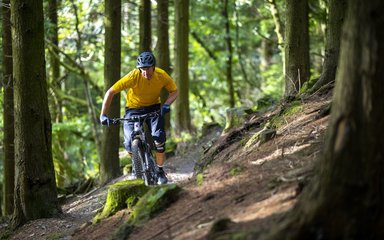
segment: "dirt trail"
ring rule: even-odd
[[[90,192],[85,194],[69,197],[62,206],[63,213],[59,216],[54,218],[36,220],[28,223],[21,227],[11,238],[16,240],[39,239],[75,239],[84,236],[80,233],[87,227],[91,226],[91,222],[97,211],[103,208],[106,198],[108,186],[113,183],[125,180],[130,176],[121,176],[105,186],[94,189]],[[217,131],[206,137],[201,141],[183,150],[183,153],[179,153],[174,156],[168,158],[164,168],[169,179],[169,183],[176,183],[181,184],[190,180],[193,174],[194,167],[201,154],[201,144],[216,137],[221,133],[218,129]],[[121,213],[116,216],[118,222],[122,219]],[[115,219],[111,218],[112,223]],[[106,231],[111,231],[107,229]]]

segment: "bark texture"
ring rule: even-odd
[[[384,2],[380,0],[368,1],[361,5],[359,0],[348,1],[348,11],[342,38],[339,66],[340,70],[337,76],[330,122],[323,159],[321,163],[318,177],[307,187],[297,205],[280,232],[268,239],[384,239],[384,147],[384,139],[382,135],[384,128],[384,82],[384,32],[382,28],[384,21]]]
[[[139,12],[140,28],[140,52],[147,51],[151,51],[151,43],[152,45],[151,39],[152,35],[151,24],[151,0],[140,0]]]
[[[104,78],[106,90],[110,88],[120,77],[121,55],[120,56],[121,48],[121,0],[105,0],[105,57]],[[102,144],[102,149],[100,169],[101,182],[104,183],[111,179],[115,178],[121,174],[119,160],[119,144],[120,146],[119,126],[112,126],[104,128]],[[113,118],[120,117],[120,93],[115,95],[108,110],[108,116]]]
[[[59,211],[54,170],[53,165],[51,145],[51,121],[48,108],[47,91],[47,86],[45,74],[44,43],[44,31],[43,4],[42,0],[31,1],[23,0],[11,0],[11,10],[13,46],[13,59],[15,96],[15,149],[16,173],[14,211],[12,225],[16,227],[30,220],[52,216]]]
[[[4,183],[2,192],[4,197],[4,215],[11,215],[13,212],[14,180],[15,174],[14,145],[14,105],[13,82],[13,78],[12,73],[13,69],[12,62],[12,43],[9,0],[2,1],[2,12],[3,34],[2,33],[3,60],[2,64],[3,70],[3,74],[2,85],[4,90],[3,109],[4,136],[3,140],[4,152]]]
[[[329,0],[329,13],[328,20],[326,46],[325,53],[325,57],[322,71],[321,75],[319,79],[312,88],[311,91],[312,92],[322,87],[335,80],[339,56],[342,27],[345,19],[345,15],[347,7],[347,0]]]
[[[285,96],[292,96],[298,94],[301,87],[310,77],[309,66],[309,33],[308,4],[308,0],[286,0],[286,16],[285,59]]]
[[[158,39],[157,46],[157,65],[164,70],[169,74],[171,74],[170,60],[169,39],[169,13],[168,9],[169,5],[168,0],[157,0],[157,8],[158,12],[157,17],[157,35]],[[170,133],[170,114],[165,115],[165,128],[167,132],[168,137]],[[165,102],[168,97],[168,93],[164,88],[161,93],[161,99],[162,103]]]
[[[176,107],[175,109],[176,119],[175,118],[176,132],[178,133],[191,131],[191,125],[189,103],[189,85],[188,66],[188,62],[189,54],[188,49],[189,39],[188,41],[189,33],[189,0],[176,0],[175,3],[175,78],[179,91],[179,95],[175,103]]]

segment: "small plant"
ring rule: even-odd
[[[49,240],[57,240],[61,239],[62,236],[58,233],[53,233],[49,235],[49,237],[48,235],[46,239]]]
[[[246,170],[246,167],[239,165],[235,165],[230,171],[230,175],[232,176],[236,176],[240,174]]]
[[[201,186],[203,183],[204,177],[202,173],[198,173],[200,174],[197,174],[196,178],[196,182],[198,186]]]

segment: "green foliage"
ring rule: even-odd
[[[236,176],[240,174],[246,170],[246,167],[241,165],[236,165],[232,167],[230,171],[230,175],[232,176]]]
[[[64,123],[54,123],[52,129],[52,149],[54,164],[58,186],[62,187],[71,184],[79,179],[93,177],[98,173],[99,166],[97,154],[91,132],[90,121],[87,116],[81,116],[83,117],[68,120]]]
[[[204,177],[203,173],[200,173],[196,175],[196,182],[198,186],[201,186],[202,185],[204,181]]]

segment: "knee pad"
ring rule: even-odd
[[[165,152],[165,142],[161,143],[160,143],[156,141],[155,140],[155,145],[157,152],[161,153]]]

